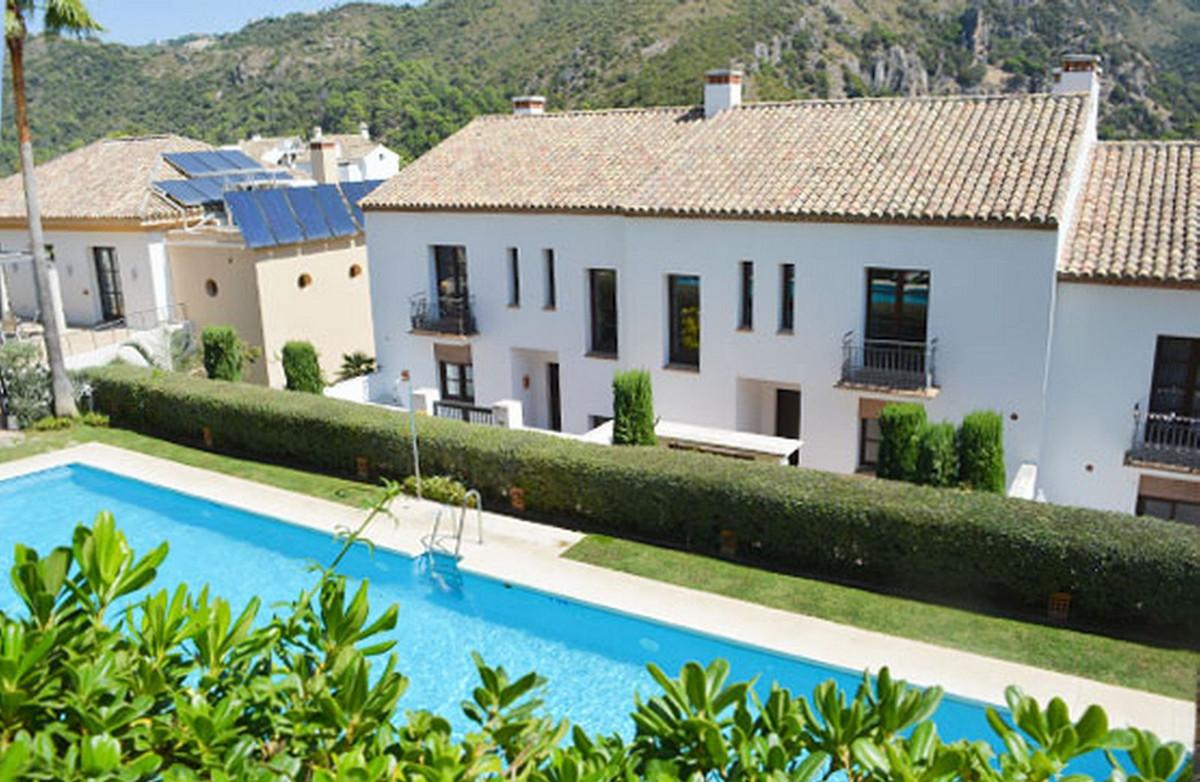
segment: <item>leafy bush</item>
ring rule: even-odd
[[[415,477],[411,475],[404,479],[401,485],[403,492],[417,497],[418,482],[421,490],[420,496],[425,499],[458,507],[462,505],[468,491],[466,486],[460,482],[448,476],[422,476],[420,481]],[[475,506],[474,498],[471,499],[470,508]]]
[[[203,364],[208,378],[235,382],[240,381],[246,360],[243,350],[243,344],[232,326],[207,326],[202,333]]]
[[[1003,446],[1003,419],[999,413],[992,411],[977,411],[964,416],[959,433],[960,467],[960,480],[966,487],[1001,494],[1006,491],[1006,476]]]
[[[33,342],[11,341],[0,346],[0,378],[8,394],[8,412],[23,429],[52,414],[52,397],[49,370],[43,363],[39,347]]]
[[[918,436],[922,427],[926,424],[926,413],[923,406],[913,403],[885,404],[879,416],[880,441],[877,468],[877,475],[882,478],[915,482],[918,474]]]
[[[357,351],[343,355],[342,363],[337,376],[339,380],[343,381],[372,374],[377,370],[376,359],[361,351]]]
[[[482,491],[486,505],[508,506],[511,488],[521,488],[526,509],[543,519],[668,544],[703,553],[719,554],[723,530],[735,534],[745,560],[807,574],[925,596],[1043,611],[1048,595],[1061,591],[1072,592],[1072,618],[1126,633],[1135,628],[1165,636],[1200,636],[1200,615],[1194,609],[1194,596],[1200,593],[1200,536],[1194,528],[1157,519],[1016,500],[980,492],[956,492],[657,448],[618,449],[525,431],[476,426],[430,416],[414,416],[425,471],[451,476]],[[186,442],[199,442],[208,427],[215,449],[332,473],[355,475],[362,457],[378,475],[406,476],[412,471],[406,414],[324,397],[288,393],[250,385],[235,386],[128,366],[90,369],[97,409],[110,414],[115,424]]]
[[[919,431],[917,438],[917,458],[916,483],[938,487],[947,487],[956,484],[958,476],[958,457],[955,427],[949,423],[926,423]]]
[[[309,341],[288,341],[282,349],[282,363],[286,380],[285,387],[289,390],[316,394],[320,394],[325,386],[315,348]]]
[[[546,681],[533,672],[515,678],[474,655],[480,681],[461,706],[472,729],[456,733],[443,715],[399,709],[409,681],[396,667],[397,605],[372,616],[365,582],[352,594],[336,566],[395,494],[394,484],[313,585],[277,614],[260,619],[261,602],[255,597],[239,612],[223,598],[187,586],[151,591],[159,568],[169,554],[166,542],[140,558],[108,514],[100,514],[92,527],[77,526],[70,544],[42,554],[17,544],[10,580],[25,610],[21,616],[0,615],[5,664],[0,668],[0,778],[188,782],[204,779],[278,781],[511,780],[775,780],[812,782],[831,777],[858,782],[905,779],[1050,782],[1072,761],[1088,753],[1126,751],[1120,762],[1142,782],[1188,782],[1191,772],[1184,747],[1137,729],[1110,730],[1104,710],[1092,705],[1074,722],[1061,699],[1042,706],[1015,687],[1006,692],[1010,714],[988,709],[987,721],[1007,751],[994,752],[984,741],[944,743],[935,726],[942,688],[914,689],[882,669],[876,678],[865,674],[853,695],[828,679],[807,698],[774,684],[760,699],[748,681],[730,683],[728,662],[687,663],[676,678],[649,664],[660,691],[632,705],[633,737],[591,735],[546,713],[540,696]]]
[[[84,412],[78,419],[81,424],[99,428],[106,428],[110,426],[110,417],[102,413],[94,412]]]
[[[613,445],[655,445],[657,441],[655,430],[652,384],[649,373],[644,370],[631,370],[615,374],[612,382],[613,396],[613,418],[612,441]]]
[[[74,419],[66,416],[60,417],[50,416],[46,416],[34,422],[30,428],[34,431],[42,432],[66,430],[72,428],[74,424]]]

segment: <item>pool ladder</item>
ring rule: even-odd
[[[467,491],[458,510],[458,520],[451,531],[442,532],[443,513],[448,511],[452,521],[455,508],[439,508],[431,533],[423,540],[427,554],[439,554],[451,556],[456,560],[461,559],[461,549],[467,521],[467,516],[473,499],[476,513],[477,540],[478,544],[483,544],[482,517],[482,501],[480,493],[475,489]],[[453,549],[448,548],[453,541]]]

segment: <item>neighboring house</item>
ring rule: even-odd
[[[390,393],[402,370],[452,404],[468,407],[518,399],[527,426],[583,433],[611,416],[611,377],[619,368],[644,367],[653,375],[656,411],[664,420],[793,438],[804,465],[839,472],[870,471],[878,452],[878,411],[890,401],[918,401],[932,420],[958,421],[971,410],[995,409],[1004,415],[1007,475],[1052,500],[1133,512],[1140,485],[1172,497],[1169,507],[1142,500],[1144,511],[1187,518],[1199,504],[1200,414],[1196,377],[1200,324],[1197,223],[1195,144],[1097,143],[1098,65],[1095,57],[1067,57],[1053,94],[828,100],[742,105],[740,71],[709,72],[703,107],[544,113],[541,97],[516,98],[514,115],[479,118],[403,170],[365,200],[376,343],[381,371],[373,390],[379,399]],[[1136,405],[1172,420],[1171,428],[1143,428],[1148,438],[1171,438],[1171,449],[1131,447]],[[1149,255],[1127,236],[1156,237]]]
[[[296,137],[268,137],[255,136],[239,143],[237,147],[253,158],[267,165],[286,168],[319,181],[348,181],[352,182],[382,180],[389,178],[398,172],[400,167],[399,155],[371,137],[366,123],[360,123],[359,134],[324,134],[320,127],[315,127],[309,144]],[[330,173],[323,172],[320,164],[315,169],[310,151],[312,143],[320,140],[332,145],[336,168]]]
[[[263,356],[250,370],[248,379],[282,387],[284,380],[279,354],[285,341],[302,338],[316,345],[325,373],[332,378],[346,352],[373,352],[365,246],[356,201],[377,183],[314,185],[264,167],[244,155],[173,135],[101,140],[36,168],[48,242],[56,262],[67,325],[74,328],[144,326],[167,320],[190,320],[198,328],[218,324],[233,324],[245,342],[262,349]],[[0,239],[5,250],[28,249],[20,176],[0,180]],[[4,267],[9,304],[17,318],[34,319],[38,313],[31,264],[14,261]]]

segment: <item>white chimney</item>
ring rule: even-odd
[[[370,133],[369,124],[365,121],[360,121],[358,125],[359,132],[361,137],[366,140],[370,140]]]
[[[313,179],[320,184],[336,184],[339,180],[337,154],[337,144],[332,140],[324,139],[320,133],[320,129],[316,127],[315,132],[309,146],[311,167]]]
[[[518,115],[526,116],[533,115],[544,115],[546,100],[545,96],[535,95],[524,95],[512,97],[513,114]]]
[[[716,69],[706,72],[705,77],[704,102],[705,118],[710,118],[722,111],[740,105],[742,101],[742,88],[743,72],[739,69]]]
[[[1076,93],[1090,93],[1098,99],[1100,75],[1102,74],[1099,55],[1073,54],[1068,54],[1063,57],[1062,66],[1054,70],[1054,78],[1053,93],[1057,94]]]
[[[317,125],[313,127],[311,134],[311,139],[315,140],[323,138],[323,131],[321,125]]]

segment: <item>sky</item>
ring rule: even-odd
[[[142,44],[157,40],[163,41],[191,33],[217,33],[234,31],[253,20],[295,12],[316,11],[342,4],[337,0],[85,0],[92,14],[107,30],[99,35],[102,40],[130,44]],[[398,4],[400,0],[381,0]]]

